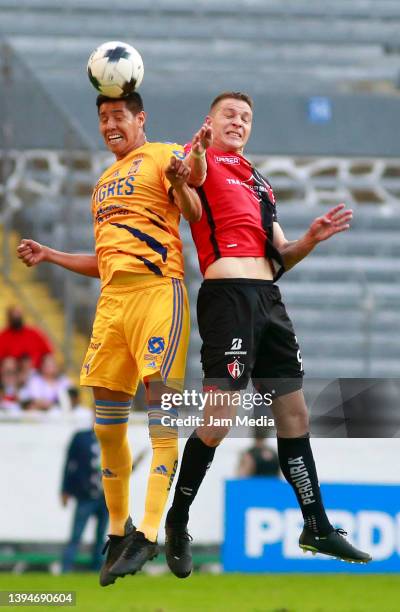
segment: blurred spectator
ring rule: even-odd
[[[93,409],[80,403],[80,390],[76,387],[68,387],[68,392],[70,403],[70,407],[74,418],[81,422],[85,422],[89,426],[93,421]]]
[[[24,322],[22,309],[17,306],[10,306],[7,310],[7,325],[0,333],[0,360],[10,356],[19,358],[23,355],[30,355],[34,369],[37,368],[43,356],[48,353],[52,353],[53,349],[49,340],[42,331],[34,327],[27,326]]]
[[[101,482],[100,457],[100,450],[97,439],[92,428],[87,430],[79,431],[73,436],[68,448],[62,483],[61,496],[62,505],[66,506],[71,497],[76,499],[76,504],[70,538],[63,554],[62,567],[62,572],[70,572],[73,568],[80,541],[89,518],[93,515],[97,520],[95,541],[93,545],[91,561],[91,569],[97,571],[102,563],[102,551],[108,520],[108,514]]]
[[[27,409],[43,410],[47,410],[53,407],[60,407],[64,405],[67,397],[68,388],[71,387],[71,382],[68,377],[60,373],[56,360],[52,354],[47,354],[42,357],[38,371],[31,376],[25,386],[20,390],[19,397]]]
[[[25,386],[35,372],[33,365],[32,359],[30,355],[25,353],[20,356],[17,361],[18,369],[17,375],[18,379],[18,387],[20,388]]]
[[[255,427],[254,440],[254,445],[241,454],[237,475],[240,477],[271,477],[280,475],[280,469],[278,455],[271,447],[267,445],[265,436],[262,429]]]
[[[18,413],[21,411],[20,405],[15,399],[6,394],[5,389],[2,382],[0,380],[0,411],[7,415]]]
[[[17,401],[18,389],[18,367],[17,360],[13,357],[6,357],[1,361],[0,368],[0,380],[3,390],[4,396],[10,400]]]
[[[1,361],[0,368],[0,408],[4,411],[3,415],[14,415],[21,413],[23,406],[20,400],[20,389],[24,382],[30,375],[27,370],[34,371],[24,363],[21,364],[21,360],[18,360],[13,357],[6,357]],[[24,359],[30,364],[31,358]]]

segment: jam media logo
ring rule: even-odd
[[[233,379],[238,379],[243,374],[244,370],[244,364],[240,363],[236,358],[233,362],[227,364],[227,368],[229,373]]]
[[[148,352],[152,354],[157,354],[155,355],[161,354],[164,350],[165,346],[165,342],[163,337],[151,337],[148,341]]]

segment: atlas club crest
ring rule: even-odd
[[[227,368],[229,373],[233,379],[238,379],[243,374],[244,370],[244,364],[240,363],[236,358],[233,362],[227,364]]]

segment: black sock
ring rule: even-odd
[[[172,506],[168,512],[166,520],[168,524],[178,523],[187,524],[189,519],[189,508],[195,497],[214,456],[216,448],[208,446],[196,435],[196,430],[187,441],[184,451],[177,482]]]
[[[333,530],[325,511],[319,486],[317,473],[308,433],[305,437],[295,438],[278,438],[278,451],[280,466],[285,478],[292,487],[296,495],[304,520],[305,526],[312,531],[322,536],[326,535]]]

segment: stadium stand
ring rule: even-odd
[[[66,1],[26,0],[22,3],[0,0],[0,34],[33,72],[38,82],[43,84],[50,96],[79,126],[81,140],[86,135],[98,146],[100,142],[92,108],[94,94],[88,87],[84,67],[91,51],[104,40],[122,39],[138,47],[145,58],[146,74],[142,88],[149,114],[149,135],[181,141],[198,125],[193,118],[204,114],[217,84],[219,89],[239,89],[251,91],[260,107],[283,116],[289,134],[299,130],[299,124],[307,119],[303,112],[309,95],[331,95],[336,105],[331,130],[324,129],[326,136],[321,144],[303,137],[301,142],[318,153],[329,153],[327,145],[339,152],[342,141],[363,154],[379,154],[358,130],[360,120],[381,135],[373,144],[383,154],[390,154],[386,140],[391,138],[382,114],[390,121],[398,117],[397,107],[389,96],[396,93],[399,79],[398,54],[400,46],[399,26],[400,10],[394,0],[348,0],[306,1],[252,0],[244,3],[237,0],[217,2],[205,0],[183,6],[179,0],[140,1],[130,5],[120,0],[114,3],[71,0]],[[296,153],[295,144],[300,138],[285,136],[271,124],[267,142],[274,152]],[[351,140],[346,128],[349,115],[348,98],[366,92],[375,93],[367,101],[367,106],[352,124]],[[253,134],[253,152],[265,154],[265,133]],[[174,111],[178,99],[185,101],[178,115]],[[362,96],[357,101],[359,107],[366,102]],[[38,143],[43,136],[39,134],[35,136]],[[284,145],[288,138],[289,151]]]
[[[256,101],[255,127],[248,151],[261,171],[270,178],[277,197],[279,220],[289,240],[304,232],[313,218],[341,200],[354,207],[355,216],[351,231],[321,245],[316,252],[282,278],[280,286],[300,342],[307,379],[305,390],[311,399],[323,391],[323,409],[337,406],[337,384],[324,384],[336,377],[398,377],[400,373],[400,262],[400,142],[396,128],[400,121],[399,93],[400,3],[396,0],[199,0],[190,4],[177,0],[113,0],[0,0],[0,87],[4,95],[0,96],[0,313],[12,302],[22,303],[30,321],[45,327],[58,349],[58,355],[71,361],[68,372],[76,381],[90,329],[99,288],[98,282],[48,266],[28,271],[13,256],[20,236],[29,236],[64,250],[89,251],[93,248],[90,207],[90,190],[111,157],[102,151],[94,106],[95,92],[89,85],[84,69],[90,52],[104,40],[123,39],[139,48],[146,62],[142,91],[148,115],[148,139],[187,141],[206,113],[210,100],[223,89],[248,90]],[[63,517],[54,502],[56,489],[44,487],[42,505],[31,503],[31,521],[19,520],[18,510],[26,508],[19,491],[13,494],[15,468],[24,474],[23,451],[31,446],[32,424],[19,423],[18,436],[3,436],[4,451],[13,470],[5,469],[6,488],[13,503],[15,533],[10,532],[10,519],[2,520],[7,529],[0,545],[0,569],[52,568],[59,556]],[[388,442],[378,448],[369,439],[362,453],[356,444],[353,455],[327,447],[325,472],[340,480],[369,476],[377,483],[385,470],[390,482],[399,482],[391,455],[382,462]],[[58,482],[58,456],[70,424],[64,421],[55,438],[52,427],[44,438],[31,456],[32,482],[16,482],[26,498],[36,501],[37,473],[46,474],[46,482]],[[189,227],[182,221],[187,278],[192,307],[192,328],[188,376],[200,378],[199,339],[195,315],[195,297],[201,281]],[[219,558],[216,547],[195,551],[195,565],[209,565]],[[394,420],[382,435],[389,438],[398,428],[398,384],[392,384]],[[328,115],[326,122],[311,117],[310,102],[321,97]],[[212,494],[217,503],[212,523],[219,523],[218,495],[222,479]],[[218,462],[223,470],[233,462],[228,449]],[[378,424],[371,417],[375,437],[384,429],[381,409]],[[313,431],[327,436],[325,423],[313,424]],[[201,503],[199,521],[209,530]],[[144,477],[135,486],[135,492],[144,489]],[[134,423],[143,427],[143,415]],[[358,476],[352,470],[360,463]],[[371,414],[377,419],[374,402]]]
[[[399,376],[398,347],[393,332],[399,328],[400,320],[398,308],[400,302],[398,252],[398,242],[395,237],[400,228],[400,220],[397,213],[389,214],[385,207],[359,205],[355,210],[355,218],[351,232],[320,246],[316,252],[287,274],[281,285],[289,310],[292,315],[303,351],[305,367],[308,374],[325,377],[345,376]],[[291,218],[292,207],[281,207],[281,224],[286,228],[288,237],[292,239],[300,233],[300,217],[303,216],[303,229],[306,225],[305,213],[310,220],[318,211],[318,207]]]
[[[10,261],[11,269],[8,279],[0,273],[0,312],[4,313],[10,304],[22,304],[27,316],[26,317],[28,323],[35,323],[43,328],[49,336],[56,350],[56,355],[59,363],[65,363],[67,353],[71,350],[71,358],[68,364],[71,376],[76,382],[82,358],[86,349],[87,341],[86,335],[75,332],[71,338],[67,348],[65,344],[65,331],[66,327],[65,312],[62,302],[51,295],[50,289],[47,280],[37,278],[14,257]],[[9,238],[10,249],[14,252],[19,241],[19,237],[14,231]],[[0,252],[0,270],[4,265],[4,253]],[[0,238],[3,238],[3,232],[0,224]],[[40,217],[41,208],[39,205],[37,209]]]
[[[283,278],[281,285],[301,343],[308,376],[399,376],[400,350],[394,339],[399,328],[399,212],[400,186],[399,143],[392,126],[398,124],[398,96],[400,36],[400,5],[392,0],[328,0],[324,3],[317,0],[220,0],[204,0],[185,6],[178,0],[138,1],[130,5],[121,0],[108,3],[104,0],[27,0],[17,3],[0,0],[1,77],[8,83],[9,96],[0,100],[1,116],[20,123],[3,145],[2,155],[9,160],[8,203],[15,211],[14,228],[61,249],[90,250],[93,244],[89,200],[91,187],[109,158],[96,150],[100,144],[93,107],[95,93],[87,83],[84,67],[93,48],[107,39],[122,39],[137,46],[145,58],[145,77],[142,91],[149,110],[149,138],[187,140],[205,114],[210,99],[223,88],[248,90],[254,95],[258,112],[255,134],[248,149],[263,172],[270,177],[278,198],[280,221],[290,240],[299,236],[314,217],[336,202],[345,201],[356,209],[352,231],[321,246],[317,252]],[[98,291],[98,281],[74,278],[55,268],[43,267],[38,274],[59,300],[73,296],[74,317],[82,331],[88,332]],[[309,95],[327,95],[334,106],[333,120],[322,128],[309,124],[305,110]],[[188,227],[182,223],[189,288],[193,306],[200,277]],[[193,330],[189,362],[192,375],[199,374],[199,340],[193,315]],[[31,113],[25,112],[27,94]]]

